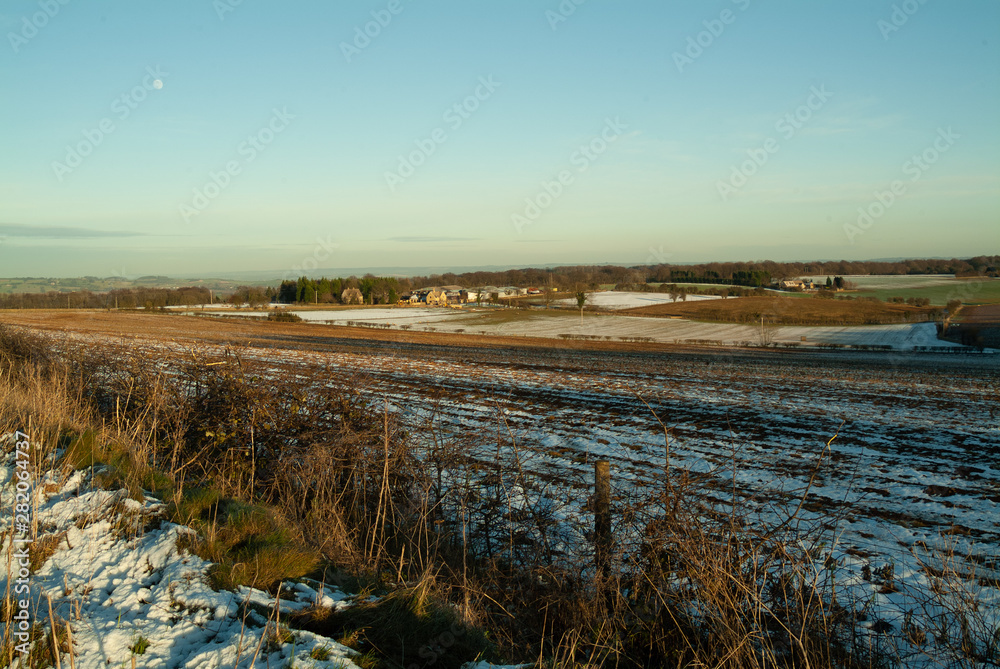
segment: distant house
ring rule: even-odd
[[[814,290],[818,287],[816,283],[810,280],[790,279],[792,280],[782,280],[771,283],[773,286],[781,290],[795,291],[810,290]]]
[[[436,289],[431,289],[426,295],[424,299],[425,303],[429,306],[446,306],[448,303],[448,297],[444,290]]]
[[[345,304],[363,304],[363,294],[358,288],[348,288],[343,290],[341,297],[341,301]]]

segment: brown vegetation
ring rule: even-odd
[[[676,316],[697,320],[744,323],[757,323],[762,317],[770,324],[825,325],[855,325],[918,322],[928,320],[937,311],[931,307],[923,307],[861,299],[853,300],[769,296],[765,297],[750,297],[722,300],[704,300],[657,305],[624,310],[628,314],[641,316],[668,317]]]

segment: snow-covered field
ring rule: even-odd
[[[308,311],[310,310],[295,311],[303,320],[344,324],[351,322],[361,322],[375,324],[390,324],[394,326],[435,323],[452,319],[460,310],[443,307],[438,308],[426,307],[405,307],[401,308],[381,308]]]
[[[854,283],[861,290],[895,289],[926,288],[937,286],[951,286],[956,284],[955,275],[848,275],[844,279]]]
[[[589,294],[588,305],[603,309],[623,309],[661,304],[674,302],[668,294],[662,293],[608,291]],[[687,295],[686,301],[694,301],[716,299],[722,299],[714,295]],[[576,299],[557,300],[557,303],[567,306],[576,306]]]
[[[233,309],[234,305],[222,302],[218,303],[189,305],[171,305],[164,308],[170,310],[178,310],[199,309],[222,310]],[[145,307],[135,307],[138,309],[142,309]]]
[[[763,335],[759,326],[725,323],[709,323],[680,319],[655,318],[588,312],[581,318],[578,312],[567,310],[522,310],[468,307],[462,309],[417,307],[326,310],[289,310],[305,320],[340,325],[366,324],[374,326],[443,332],[509,336],[619,340],[638,338],[652,342],[672,344],[703,344],[729,346],[758,346],[765,340],[772,346],[814,347],[819,345],[870,346],[886,347],[899,351],[911,351],[916,348],[963,349],[962,345],[937,339],[935,325],[928,323],[857,326],[770,326]],[[606,296],[604,305],[636,306],[639,299],[670,301],[658,294],[608,292],[595,295]],[[267,313],[257,311],[226,315],[265,317]]]
[[[760,328],[743,324],[708,323],[678,319],[647,318],[628,316],[590,314],[583,317],[567,318],[533,317],[484,328],[477,327],[474,320],[463,324],[467,331],[494,334],[540,337],[580,337],[619,340],[625,338],[640,337],[653,342],[683,344],[689,343],[712,344],[728,346],[759,345],[762,337]],[[930,346],[944,349],[965,348],[958,344],[937,340],[934,323],[871,326],[781,326],[768,329],[766,336],[772,345],[814,346],[820,344],[834,344],[860,346],[887,346],[896,350],[912,350],[916,347]],[[437,327],[439,331],[458,330],[460,321],[450,321]]]

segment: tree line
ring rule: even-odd
[[[403,293],[411,289],[412,285],[410,280],[391,277],[376,277],[372,275],[361,277],[311,279],[303,276],[296,280],[286,280],[281,283],[276,292],[277,301],[285,304],[300,303],[341,303],[344,290],[352,288],[360,290],[365,304],[395,304]]]
[[[52,291],[41,293],[10,293],[0,294],[0,308],[5,309],[104,308],[134,309],[140,307],[149,309],[164,308],[170,306],[191,306],[221,301],[209,289],[200,287],[183,287],[175,289],[153,288],[132,288],[114,289],[107,292],[77,291],[66,292]]]
[[[997,276],[1000,265],[1000,255],[958,259],[911,259],[895,261],[851,261],[783,262],[766,261],[746,262],[713,262],[689,265],[664,264],[631,266],[605,265],[580,265],[549,268],[533,268],[436,274],[410,278],[413,287],[454,284],[469,287],[495,285],[545,288],[551,285],[565,289],[580,287],[596,288],[601,285],[656,283],[702,283],[757,287],[769,285],[771,281],[806,276],[954,274],[961,276]]]

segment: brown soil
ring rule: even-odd
[[[993,305],[971,306],[964,306],[958,315],[958,320],[964,323],[987,323],[1000,326],[1000,304],[991,304]]]
[[[286,323],[247,318],[190,316],[170,313],[147,313],[138,311],[60,310],[0,310],[0,323],[29,326],[45,330],[122,335],[126,337],[153,337],[188,343],[215,343],[265,347],[280,347],[319,350],[338,348],[378,347],[396,343],[431,346],[472,347],[479,349],[524,348],[623,352],[699,350],[703,347],[643,342],[583,341],[517,336],[506,336],[389,330],[313,323]]]
[[[948,330],[947,339],[972,346],[1000,348],[1000,304],[972,306],[963,307],[958,314],[958,322],[951,325]]]
[[[661,317],[675,316],[699,320],[744,323],[758,322],[762,315],[766,321],[775,324],[802,325],[854,325],[915,322],[925,321],[934,308],[856,300],[846,300],[797,297],[766,296],[670,303],[623,310],[630,315]]]

